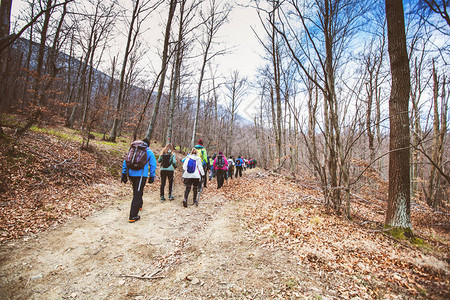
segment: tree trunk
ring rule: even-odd
[[[124,96],[125,74],[128,60],[131,50],[131,43],[133,34],[134,24],[138,16],[139,0],[136,0],[135,6],[134,6],[128,33],[127,40],[124,57],[122,66],[120,79],[118,99],[114,116],[113,124],[111,130],[109,140],[115,142],[117,136],[117,132],[121,114],[120,110]],[[138,35],[137,31],[135,34]]]
[[[389,175],[389,188],[388,207],[386,213],[385,225],[389,227],[394,227],[412,229],[410,214],[410,159],[409,150],[410,140],[408,107],[409,103],[410,81],[410,75],[409,64],[406,46],[406,40],[404,20],[403,5],[402,0],[385,0],[388,32],[388,52],[389,52],[392,81],[391,93],[389,101],[390,132]]]
[[[162,55],[162,59],[161,74],[157,97],[155,103],[152,114],[149,126],[147,130],[146,137],[148,140],[152,140],[153,133],[155,126],[161,100],[163,92],[168,62],[168,55],[170,36],[170,31],[173,18],[175,10],[177,4],[177,0],[171,0],[170,5],[168,18],[165,30],[165,35],[163,51]]]
[[[1,0],[0,5],[0,39],[8,36],[10,32],[10,24],[11,12],[12,0]],[[6,96],[4,92],[6,88],[7,82],[6,77],[7,79],[7,60],[9,56],[9,48],[3,51],[0,50],[0,92],[1,90],[0,97],[0,114],[3,110],[3,107],[5,103],[5,98]]]

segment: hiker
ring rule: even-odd
[[[215,152],[213,156],[210,160],[210,173],[209,178],[210,182],[215,176],[215,173],[213,163],[216,158],[216,154]]]
[[[242,177],[242,170],[244,162],[241,157],[242,156],[237,156],[239,157],[235,160],[235,164],[236,170],[235,177],[238,178],[239,176]]]
[[[228,170],[228,162],[222,151],[220,151],[213,164],[214,165],[214,169],[216,173],[217,177],[217,189],[220,189],[223,185],[227,170]]]
[[[160,175],[161,177],[160,196],[160,200],[163,202],[166,200],[164,195],[165,191],[166,180],[168,179],[169,185],[169,199],[170,201],[174,200],[173,193],[173,188],[174,170],[177,166],[175,154],[173,152],[173,145],[169,143],[165,147],[162,151],[158,159],[158,163],[161,163]]]
[[[129,219],[130,224],[140,220],[139,212],[142,208],[143,204],[143,189],[149,176],[149,183],[153,183],[155,178],[156,162],[155,156],[148,146],[150,141],[146,138],[141,141],[135,141],[133,142],[127,155],[124,160],[122,170],[121,182],[127,183],[129,177],[132,184],[133,190],[133,197],[130,210]]]
[[[183,204],[184,207],[187,207],[187,202],[190,191],[193,185],[193,200],[195,205],[198,206],[198,191],[201,186],[201,182],[200,180],[202,176],[205,176],[201,158],[197,155],[199,151],[195,148],[193,148],[190,153],[185,159],[183,164],[183,168],[184,172],[182,176],[184,179],[184,183],[186,187],[184,195]]]
[[[253,168],[256,168],[257,162],[257,161],[258,160],[254,159],[253,158],[252,163]]]
[[[232,179],[234,171],[234,168],[235,164],[233,156],[230,156],[227,161],[228,161],[228,176],[231,180]]]
[[[193,147],[198,150],[198,155],[200,158],[202,162],[202,166],[204,171],[204,173],[201,178],[205,188],[207,187],[207,172],[210,166],[209,167],[209,162],[206,149],[204,148],[202,139],[198,139],[198,144]]]

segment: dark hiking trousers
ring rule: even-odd
[[[164,197],[166,182],[167,178],[168,179],[169,187],[169,196],[172,195],[173,187],[174,171],[166,170],[161,170],[160,175],[161,175],[161,179],[160,196],[163,197]]]
[[[242,177],[242,166],[236,166],[236,170],[235,177],[238,178],[239,176]]]
[[[204,173],[206,175],[202,176],[202,180],[204,187],[207,187],[207,180],[208,176],[207,175],[208,169],[206,164],[204,167],[203,165]]]
[[[221,188],[223,185],[225,178],[226,174],[226,170],[221,169],[217,169],[216,171],[217,175],[217,188]]]
[[[232,179],[233,178],[234,168],[230,168],[228,171],[228,178]]]
[[[142,208],[143,202],[143,198],[142,200],[144,187],[145,186],[147,179],[147,177],[142,177],[142,181],[141,181],[141,177],[137,177],[129,176],[130,181],[132,182],[133,192],[133,197],[131,205],[130,214],[130,220],[138,215],[139,209]],[[141,182],[140,187],[140,189],[139,187],[139,183]],[[139,192],[138,189],[139,188]]]
[[[201,183],[200,179],[196,178],[185,178],[184,181],[185,187],[186,185],[184,196],[184,200],[187,201],[188,199],[189,194],[191,190],[192,185],[193,187],[193,200],[195,204],[197,202],[197,198],[199,186]]]

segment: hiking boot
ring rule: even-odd
[[[171,193],[169,196],[169,200],[171,201],[174,200],[174,197]]]
[[[140,220],[140,216],[138,215],[129,219],[129,223],[133,223],[139,220]]]
[[[160,201],[162,202],[166,201],[166,198],[163,196],[161,196]]]
[[[184,199],[183,202],[183,206],[185,207],[189,206],[187,204],[187,199]]]

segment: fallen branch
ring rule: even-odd
[[[142,279],[161,279],[166,277],[164,276],[154,276],[157,274],[161,272],[162,270],[163,269],[159,269],[157,270],[149,275],[149,276],[131,275],[120,275],[120,277],[128,277]]]
[[[166,277],[164,276],[147,276],[131,275],[120,275],[120,277],[128,277],[140,279],[162,279]]]
[[[66,159],[63,161],[54,165],[55,170],[58,166],[65,164],[67,162],[68,162],[72,161],[73,157],[72,157],[68,159]]]

